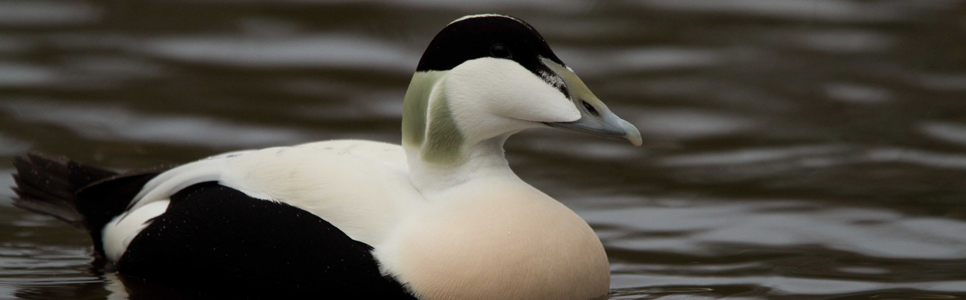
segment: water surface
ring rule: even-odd
[[[966,2],[959,0],[787,0],[495,1],[466,3],[438,1],[44,1],[0,1],[0,187],[11,186],[11,158],[33,149],[122,170],[182,163],[225,151],[348,137],[398,142],[402,96],[421,53],[435,33],[453,19],[470,13],[497,12],[522,17],[541,31],[553,48],[615,112],[639,126],[646,148],[551,129],[526,132],[511,139],[506,146],[510,162],[521,177],[573,208],[592,225],[606,246],[612,267],[612,299],[966,299]],[[93,269],[88,236],[55,220],[12,208],[9,189],[0,188],[0,298],[45,299],[147,299],[168,297],[160,291],[129,285]]]

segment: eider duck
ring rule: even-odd
[[[111,261],[114,270],[124,278],[166,286],[205,297],[347,299],[593,299],[607,296],[609,289],[609,264],[602,244],[587,223],[567,207],[521,180],[509,167],[502,147],[509,136],[526,129],[551,127],[574,130],[642,144],[640,133],[633,125],[613,114],[553,52],[541,35],[526,22],[506,15],[471,15],[453,21],[435,36],[422,56],[403,100],[402,145],[360,140],[337,140],[222,154],[168,169],[118,173],[36,153],[15,159],[17,207],[48,214],[90,232],[96,255]]]

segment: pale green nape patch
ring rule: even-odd
[[[442,92],[432,93],[436,89],[442,90],[444,85],[442,81],[447,73],[446,71],[429,71],[415,73],[404,98],[402,133],[404,146],[418,148],[420,152],[420,158],[424,161],[437,164],[448,165],[457,164],[463,160],[462,148],[465,138],[461,133],[450,109],[448,100]]]
[[[462,161],[462,146],[464,141],[464,137],[461,133],[450,109],[448,100],[443,93],[438,93],[436,99],[433,100],[430,109],[430,114],[431,118],[429,122],[428,136],[422,147],[420,155],[424,161],[440,164],[456,164]]]
[[[404,98],[402,118],[402,136],[404,145],[413,146],[420,146],[425,138],[428,110],[429,98],[434,88],[438,82],[448,72],[442,71],[430,71],[426,72],[416,72],[413,76]]]

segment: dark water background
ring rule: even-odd
[[[627,144],[552,130],[525,132],[506,144],[512,166],[524,179],[570,206],[591,223],[606,245],[612,268],[612,299],[966,299],[966,0],[709,0],[575,1],[500,0],[487,2],[403,1],[52,1],[0,1],[0,289],[0,298],[47,299],[129,299],[114,275],[91,272],[89,237],[53,219],[19,211],[10,205],[11,159],[31,149],[66,155],[83,162],[123,169],[182,163],[224,151],[341,138],[398,142],[402,95],[423,49],[439,29],[463,14],[490,12],[511,14],[527,20],[545,36],[555,50],[615,112],[639,126],[649,147],[636,149]],[[131,298],[152,298],[153,292],[130,289]]]

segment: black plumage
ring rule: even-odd
[[[212,182],[206,182],[185,188],[173,195],[166,211],[153,219],[132,241],[115,266],[126,282],[141,281],[177,290],[181,294],[206,298],[257,299],[281,298],[294,299],[341,299],[364,298],[391,299],[416,299],[394,278],[382,276],[370,246],[352,239],[330,223],[310,213],[287,204],[252,198],[241,192]],[[104,257],[102,233],[106,224],[119,215],[126,212],[132,199],[148,181],[168,168],[120,173],[80,164],[64,158],[32,153],[14,160],[17,169],[14,206],[55,217],[90,233],[97,255]]]

